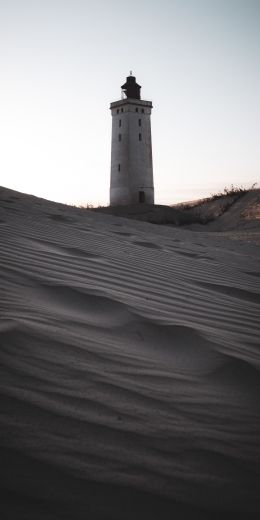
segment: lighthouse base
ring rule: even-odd
[[[134,189],[135,190],[130,190],[126,188],[119,187],[110,189],[110,206],[124,205],[137,204],[147,203],[148,204],[154,204],[154,188],[141,186]]]

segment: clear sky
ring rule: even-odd
[[[260,0],[133,0],[126,2],[115,0],[0,0],[0,185],[62,202],[77,204],[107,204],[109,199],[111,128],[110,102],[120,99],[120,87],[131,69],[142,87],[141,98],[153,101],[152,128],[155,190],[156,203],[168,204],[209,195],[230,185],[249,185],[260,180]]]

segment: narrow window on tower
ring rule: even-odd
[[[122,137],[120,133],[118,136],[118,140],[121,141],[121,137]]]
[[[119,109],[117,109],[117,114],[119,114]]]
[[[121,119],[119,119],[119,127],[121,127],[121,123],[122,123]]]
[[[135,111],[138,112],[138,107],[136,107]]]
[[[142,109],[142,113],[144,113],[144,109]]]
[[[139,119],[139,128],[141,125],[141,119]]]
[[[123,113],[124,109],[122,107],[121,109],[121,113]]]
[[[121,166],[122,165],[118,164],[118,172],[122,171],[121,170]]]
[[[142,141],[142,135],[143,134],[139,133],[139,141]]]
[[[145,203],[145,192],[143,191],[139,191],[139,203]]]

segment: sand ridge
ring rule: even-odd
[[[259,247],[239,241],[231,241],[222,236],[176,228],[161,227],[57,204],[3,189],[0,194],[0,263],[1,267],[0,324],[0,385],[3,405],[1,419],[1,447],[6,465],[2,467],[3,506],[11,518],[152,518],[233,518],[257,518],[260,511],[259,493],[259,399],[260,395],[259,374],[260,302]]]

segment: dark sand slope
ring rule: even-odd
[[[260,259],[258,246],[217,235],[163,227],[67,207],[7,190],[0,189],[0,260],[1,292],[0,296],[1,482],[0,520],[125,519],[255,519],[260,517],[260,409]]]

